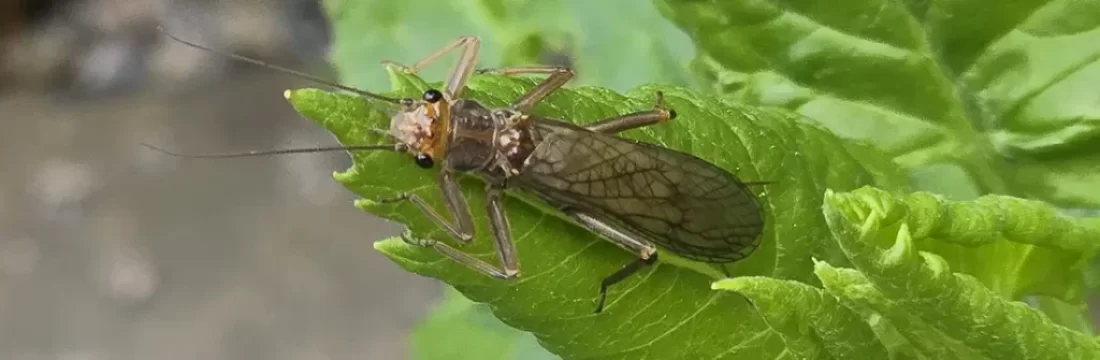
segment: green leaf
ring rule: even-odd
[[[825,262],[817,262],[815,272],[822,282],[826,292],[835,297],[844,305],[860,313],[876,330],[881,341],[888,344],[892,355],[905,354],[910,358],[931,359],[986,360],[991,359],[982,355],[923,320],[916,314],[903,307],[899,306],[881,292],[860,272],[852,269],[834,267]]]
[[[786,346],[796,358],[809,359],[829,358],[838,359],[888,359],[887,349],[879,342],[868,341],[876,336],[872,329],[857,314],[817,288],[799,282],[763,277],[739,277],[719,281],[714,284],[715,289],[734,291],[748,298],[763,315],[769,326],[783,339]]]
[[[564,358],[586,357],[627,359],[777,357],[784,353],[782,342],[743,300],[732,294],[709,290],[715,272],[662,253],[662,259],[669,259],[611,289],[607,311],[593,316],[599,281],[631,260],[631,256],[596,236],[522,200],[509,198],[506,205],[523,272],[521,279],[510,282],[491,279],[463,267],[429,249],[410,246],[395,238],[376,243],[376,248],[408,270],[445,281],[476,302],[488,303],[495,315],[509,325],[533,333],[548,350]],[[687,151],[715,163],[747,181],[768,180],[776,182],[759,191],[769,220],[760,248],[753,255],[729,268],[737,275],[763,275],[813,282],[811,256],[845,263],[839,248],[828,237],[828,230],[820,214],[821,196],[826,188],[853,189],[870,183],[904,189],[904,180],[890,162],[862,145],[843,143],[821,129],[780,109],[747,107],[729,103],[682,88],[649,85],[619,95],[605,88],[588,87],[559,90],[534,109],[534,113],[583,123],[652,107],[655,91],[664,91],[666,103],[681,115],[668,124],[627,132],[624,136]],[[373,201],[409,191],[442,208],[434,172],[417,168],[406,154],[380,153],[353,153],[354,167],[336,175],[337,180],[366,199],[356,203],[374,215],[408,224],[415,237],[452,241],[411,204],[384,204]],[[370,144],[384,141],[374,129],[388,129],[388,119],[360,98],[307,89],[290,92],[289,99],[301,113],[332,131],[343,144]],[[475,75],[464,95],[492,106],[504,106],[534,84],[532,80]],[[479,236],[463,250],[491,262],[496,262],[484,215],[483,185],[474,178],[463,178],[460,182],[474,212]],[[417,95],[423,90],[414,76],[395,73],[395,95]]]
[[[549,360],[557,358],[534,343],[536,339],[528,333],[520,332],[508,327],[491,315],[487,306],[470,301],[452,288],[448,287],[443,300],[426,320],[418,325],[411,335],[409,352],[412,359],[432,360],[476,359],[483,360]]]
[[[1088,304],[1083,302],[1070,303],[1049,297],[1043,296],[1028,297],[1031,304],[1042,311],[1055,323],[1070,329],[1076,330],[1089,335],[1095,335],[1094,325],[1088,310]],[[1089,267],[1095,268],[1095,264]]]
[[[344,83],[368,89],[385,87],[385,78],[378,63],[384,59],[410,65],[462,35],[480,36],[482,42],[481,67],[491,67],[570,62],[579,72],[575,84],[596,84],[618,90],[625,90],[643,83],[688,84],[693,80],[684,64],[695,54],[690,42],[681,31],[663,19],[652,6],[626,6],[610,2],[579,0],[549,1],[517,0],[463,0],[455,1],[413,0],[400,2],[377,0],[325,0],[326,9],[333,23],[334,41],[332,59]],[[456,56],[451,55],[428,67],[421,75],[430,79],[444,79]]]
[[[1065,279],[1075,279],[1059,271],[1067,268],[1079,271],[1093,255],[1100,244],[1091,240],[1100,235],[1100,221],[1059,216],[1046,204],[1003,196],[987,196],[969,202],[949,202],[924,193],[901,196],[873,188],[863,188],[849,193],[827,192],[825,199],[825,215],[834,236],[854,266],[867,280],[861,285],[857,276],[840,274],[820,266],[818,270],[830,293],[845,294],[843,288],[855,285],[875,288],[886,300],[867,290],[858,295],[864,302],[885,303],[900,310],[884,314],[905,324],[909,314],[945,336],[986,358],[1089,359],[1100,357],[1100,345],[1088,335],[1055,324],[1040,312],[1010,297],[1023,289],[1054,292]],[[1004,272],[1020,278],[1016,283],[989,288],[972,275],[954,272],[942,256],[922,249],[942,245],[937,242],[964,247],[1028,246],[1033,256],[1023,259],[1005,259]],[[908,338],[928,337],[928,333],[916,333]],[[1041,282],[1058,283],[1051,287]],[[828,281],[829,276],[843,280]],[[951,253],[938,248],[937,253]],[[906,328],[922,326],[907,324]]]
[[[1100,207],[1100,178],[1095,176],[1100,125],[1100,106],[1095,95],[1100,91],[1100,1],[937,1],[844,0],[839,2],[803,1],[723,1],[655,0],[662,13],[690,35],[700,51],[693,66],[721,92],[741,103],[782,106],[817,120],[842,137],[872,141],[910,171],[915,185],[957,199],[970,199],[986,193],[1007,193],[1038,198],[1066,206]]]

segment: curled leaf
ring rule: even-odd
[[[1094,241],[1100,233],[1100,220],[1065,216],[1046,203],[1007,196],[989,195],[970,201],[950,201],[935,195],[923,192],[901,195],[874,188],[863,188],[849,193],[832,195],[837,204],[833,211],[850,211],[852,216],[867,217],[874,213],[882,218],[882,223],[894,226],[904,223],[919,250],[934,253],[946,260],[956,271],[970,274],[1006,298],[1019,299],[1026,295],[1045,295],[1076,303],[1082,302],[1082,279],[1079,274],[1100,248],[1100,242]]]
[[[903,203],[920,209],[929,202],[929,198],[916,195],[900,202],[890,193],[868,188],[849,193],[827,192],[825,214],[833,234],[857,270],[866,275],[870,283],[897,307],[912,314],[949,337],[987,358],[1072,359],[1090,359],[1100,356],[1100,345],[1087,335],[1058,326],[1037,310],[992,290],[974,276],[953,272],[945,258],[930,252],[919,251],[918,238],[936,234],[969,242],[963,233],[972,231],[976,233],[1011,229],[1027,223],[1022,217],[1038,213],[1035,208],[1044,206],[1038,203],[997,198],[981,199],[970,204],[956,203],[959,209],[968,209],[950,219],[966,219],[968,226],[924,225],[935,222],[921,212],[905,213]],[[1029,225],[1058,227],[1070,224],[1082,231],[1100,234],[1095,222],[1065,217],[1046,218],[1046,223]],[[1003,212],[977,210],[997,206],[1012,210]],[[977,217],[996,215],[995,221],[980,221]],[[1039,243],[1049,245],[1052,241],[1037,239]]]

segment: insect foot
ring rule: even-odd
[[[380,63],[386,67],[391,67],[397,69],[403,73],[410,74],[415,74],[417,73],[416,69],[415,69],[392,60],[384,60]]]
[[[403,242],[410,245],[422,247],[433,247],[437,243],[435,240],[427,239],[419,239],[415,238],[410,229],[405,229],[400,236]]]
[[[411,193],[401,193],[393,197],[380,199],[374,201],[380,204],[390,204],[404,201],[409,200]]]
[[[654,108],[655,109],[660,111],[667,112],[667,117],[658,122],[663,123],[675,119],[679,114],[673,109],[666,107],[664,103],[664,95],[662,91],[656,91],[656,98]]]

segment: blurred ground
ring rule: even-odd
[[[10,29],[0,58],[0,359],[404,359],[406,333],[440,294],[436,283],[404,272],[372,250],[372,241],[398,232],[398,226],[378,220],[351,206],[354,196],[332,180],[331,172],[348,166],[347,156],[341,153],[228,160],[171,159],[138,146],[143,141],[187,152],[219,152],[336,143],[329,135],[295,113],[281,96],[283,90],[309,84],[270,72],[232,65],[218,58],[164,40],[154,29],[158,23],[189,39],[317,72],[329,38],[319,7],[312,1],[64,0],[34,19],[0,17],[0,29]],[[0,12],[20,6],[12,0]]]

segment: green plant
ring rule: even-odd
[[[757,358],[1037,359],[1098,358],[1100,348],[1084,315],[1084,271],[1100,245],[1100,220],[1065,216],[1050,204],[1095,208],[1099,164],[1093,157],[1096,110],[1084,98],[1054,95],[1096,92],[1100,46],[1100,6],[1089,2],[1049,2],[1012,6],[983,2],[926,3],[879,0],[818,2],[657,0],[657,9],[692,36],[699,52],[693,66],[721,93],[713,95],[675,85],[644,85],[621,93],[601,87],[576,87],[557,92],[534,110],[538,114],[584,122],[646,108],[658,89],[682,116],[669,124],[627,132],[627,136],[691,152],[750,180],[776,181],[762,193],[770,221],[758,252],[730,268],[738,278],[724,279],[686,261],[663,262],[612,291],[607,313],[591,315],[600,274],[609,274],[631,257],[584,231],[515,199],[507,203],[525,276],[512,283],[485,278],[425,249],[410,247],[395,239],[382,240],[375,247],[409,271],[441,279],[512,327],[532,333],[547,350],[564,358],[636,359]],[[373,214],[406,223],[416,236],[449,240],[413,207],[370,202],[409,190],[439,204],[432,172],[415,168],[408,157],[385,153],[355,153],[353,167],[335,178],[366,199],[356,203]],[[370,128],[386,128],[388,119],[363,99],[308,89],[288,93],[297,110],[332,131],[344,145],[382,142]],[[348,56],[365,52],[360,38],[400,32],[402,16],[371,15],[378,32],[355,9],[375,2],[331,3],[329,8],[337,23],[337,65],[351,83],[368,84],[364,70],[378,63]],[[535,4],[527,1],[459,1],[467,7],[443,5],[457,23],[479,15],[498,28],[514,26],[517,10]],[[534,83],[528,79],[481,76],[473,78],[466,96],[501,107]],[[551,26],[531,20],[518,38],[499,41],[521,47],[503,57],[510,62],[538,56],[529,47],[555,43],[554,39],[530,41]],[[392,95],[414,96],[430,86],[418,77],[391,72]],[[493,254],[483,215],[474,211],[480,236],[465,250],[487,258]],[[462,179],[473,209],[482,209],[481,185],[475,179]],[[456,307],[443,306],[440,324],[457,324]],[[515,345],[501,339],[499,358],[518,358]],[[459,33],[414,43],[430,51]],[[427,327],[415,338],[418,346],[440,344],[419,335],[447,333]],[[602,57],[623,62],[606,54],[588,55],[578,61],[582,70]],[[960,15],[989,7],[983,23]],[[453,352],[419,351],[421,358],[453,356]],[[390,11],[424,15],[413,5]],[[1030,307],[1018,301],[1037,298],[1044,306]],[[652,38],[664,30],[637,30]],[[410,63],[417,55],[389,57]],[[597,73],[588,82],[611,82]],[[570,37],[568,30],[557,29],[555,37]],[[989,193],[1039,198],[1042,202]]]

